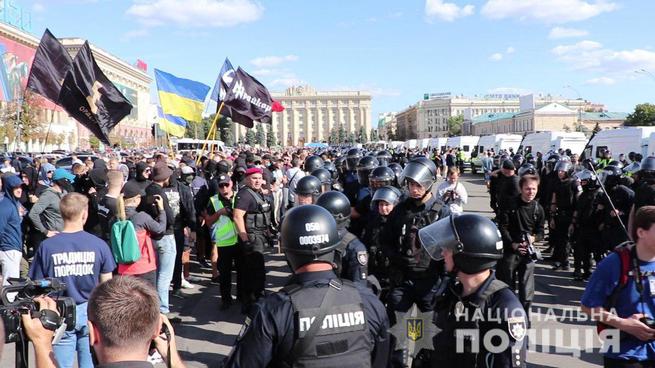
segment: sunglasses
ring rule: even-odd
[[[222,183],[224,184],[220,184],[218,185],[220,189],[221,188],[227,187],[231,184]]]

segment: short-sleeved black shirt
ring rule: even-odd
[[[236,195],[237,195],[234,208],[242,210],[246,212],[256,212],[258,209],[257,199],[253,197],[253,195],[247,187],[242,187]]]

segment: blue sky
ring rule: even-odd
[[[448,92],[470,95],[504,92],[511,93],[547,93],[573,98],[581,97],[604,104],[612,111],[632,111],[637,103],[654,102],[655,76],[634,72],[643,69],[655,74],[655,42],[650,31],[655,0],[408,0],[325,0],[321,1],[299,0],[112,0],[14,0],[33,13],[33,33],[39,37],[47,26],[58,37],[81,37],[131,63],[138,58],[148,62],[150,75],[155,68],[212,85],[225,57],[257,77],[273,91],[280,91],[292,84],[307,83],[320,90],[365,89],[373,94],[373,122],[380,112],[399,111],[422,98],[425,92]]]

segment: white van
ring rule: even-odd
[[[488,150],[493,149],[495,153],[505,150],[509,151],[511,147],[513,152],[517,152],[520,145],[523,139],[522,135],[512,134],[497,134],[491,135],[481,136],[476,147],[474,152],[472,153],[471,168],[472,172],[476,173],[478,169],[482,167],[481,157],[482,159],[482,153]]]
[[[556,151],[560,149],[566,150],[568,149],[575,154],[581,154],[588,140],[582,132],[571,132],[553,131],[551,132],[537,132],[526,135],[518,150],[524,154],[524,155],[528,153],[536,154],[538,151],[544,154],[550,151]]]
[[[404,144],[404,147],[408,149],[413,149],[417,148],[418,144],[418,141],[415,139],[409,139],[411,140],[407,140]]]
[[[479,136],[457,136],[455,137],[449,137],[446,142],[446,146],[452,148],[459,148],[463,151],[465,159],[468,160],[471,158],[471,154],[474,150],[477,145],[480,138]]]
[[[430,150],[436,149],[440,152],[446,151],[445,150],[447,143],[448,138],[446,137],[441,137],[439,138],[431,138],[430,141],[429,146]]]
[[[422,150],[427,148],[429,147],[430,139],[431,138],[424,138],[418,140],[418,148]]]
[[[585,158],[599,158],[602,150],[609,150],[614,158],[618,158],[619,154],[623,153],[627,156],[631,152],[640,153],[645,157],[652,152],[655,147],[649,144],[652,134],[655,133],[655,127],[622,127],[624,128],[602,130],[596,133],[584,149]]]

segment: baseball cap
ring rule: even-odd
[[[218,184],[228,184],[231,182],[231,178],[228,176],[224,174],[220,174],[222,175],[218,176]]]
[[[75,175],[72,174],[65,169],[61,168],[57,168],[54,172],[52,180],[56,180],[65,179],[69,180],[72,183],[75,179]]]
[[[132,181],[128,181],[122,188],[122,192],[125,198],[132,198],[138,196],[144,196],[145,192],[143,188],[136,182]]]

